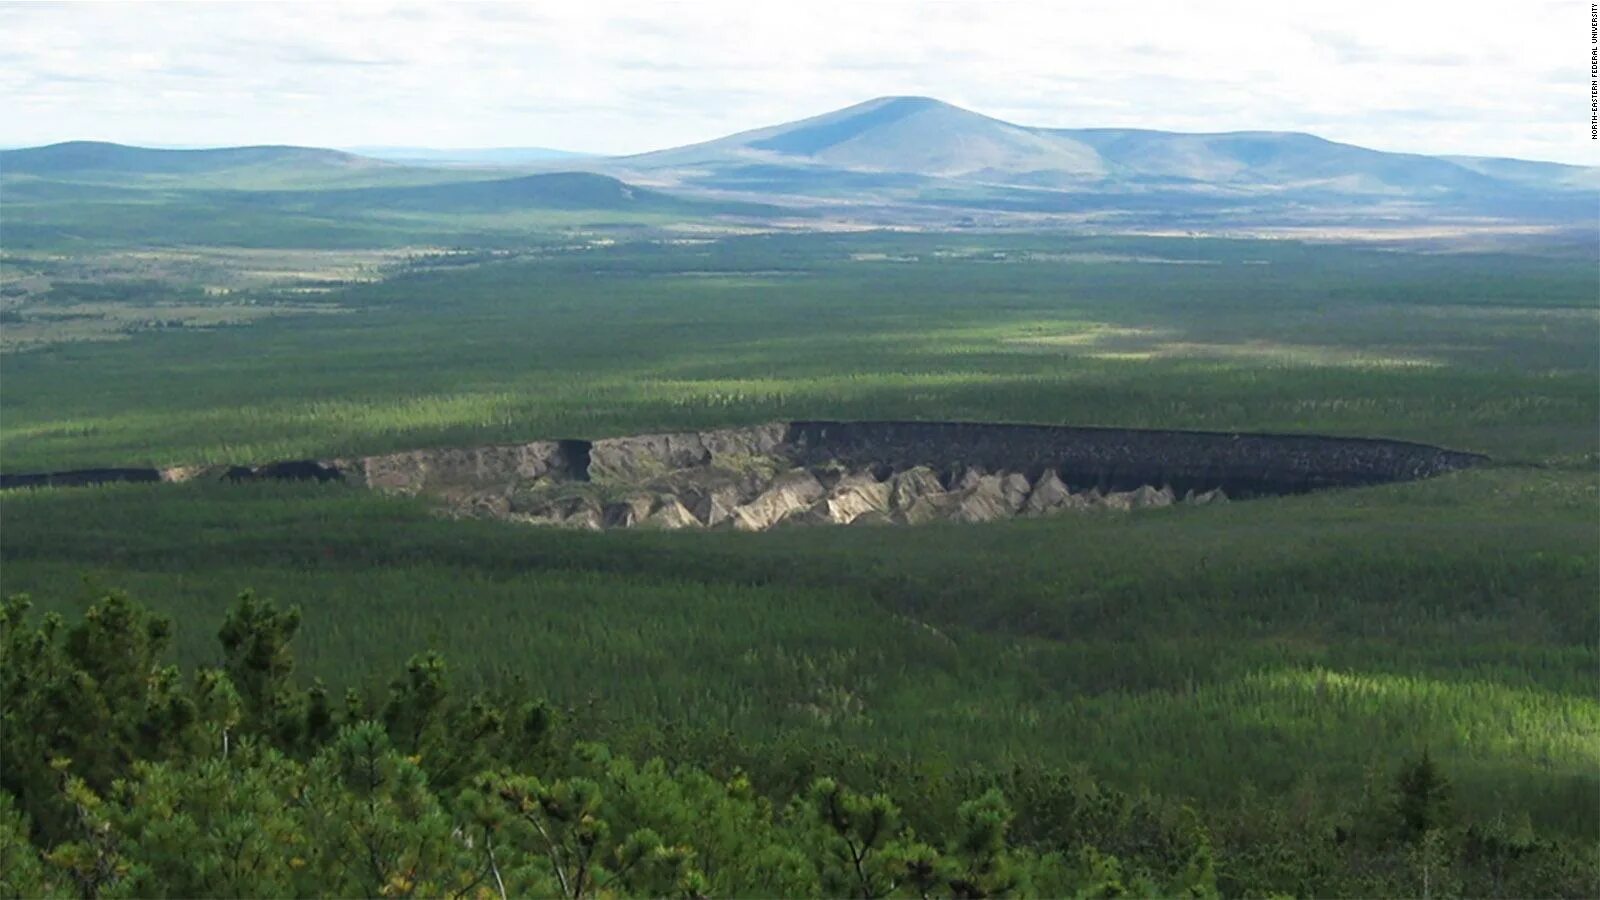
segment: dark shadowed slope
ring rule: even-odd
[[[259,202],[319,213],[407,212],[424,213],[501,213],[532,209],[571,210],[609,210],[682,214],[775,214],[782,211],[759,204],[681,198],[667,193],[638,187],[609,176],[584,172],[558,172],[488,180],[473,180],[409,186],[383,186],[328,190],[267,192],[257,195]]]

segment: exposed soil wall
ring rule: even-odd
[[[403,452],[348,459],[282,461],[253,467],[118,468],[0,476],[0,488],[188,480],[208,477],[229,480],[341,480],[386,493],[429,496],[455,513],[593,529],[626,527],[766,529],[781,524],[919,523],[938,520],[972,522],[1091,509],[1121,510],[1373,484],[1427,477],[1483,462],[1482,456],[1400,441],[1293,435],[1247,434],[971,423],[801,421],[730,429]]]
[[[1130,490],[1142,485],[1170,486],[1179,493],[1220,488],[1235,496],[1293,493],[1324,488],[1358,486],[1427,477],[1485,461],[1486,457],[1401,441],[1314,436],[969,423],[803,421],[790,424],[786,442],[798,464],[812,464],[829,460],[858,465],[886,464],[898,469],[922,464],[947,473],[971,466],[1016,469],[1035,475],[1051,468],[1074,489]]]

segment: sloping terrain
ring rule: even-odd
[[[208,149],[171,149],[149,148],[94,141],[72,141],[37,147],[0,151],[0,169],[8,173],[55,175],[90,173],[177,174],[220,171],[260,166],[362,168],[380,167],[387,164],[371,158],[329,149],[289,146],[251,146]]]
[[[447,148],[401,146],[363,146],[347,148],[347,152],[376,159],[400,163],[422,165],[478,166],[508,166],[584,157],[593,154],[543,147]]]
[[[1600,189],[1600,167],[1572,165],[1504,158],[1464,156],[1441,157],[1464,168],[1502,180],[1546,189],[1590,191]]]
[[[450,244],[501,236],[524,240],[529,233],[588,226],[641,226],[733,215],[769,219],[794,215],[771,205],[709,197],[680,197],[628,184],[608,175],[586,172],[525,173],[515,169],[402,165],[335,151],[288,147],[252,147],[209,150],[161,150],[81,142],[0,153],[0,201],[4,202],[3,237],[8,250],[19,251],[187,245],[270,247],[364,248]]]
[[[311,192],[275,192],[258,196],[259,201],[322,213],[396,211],[427,213],[489,213],[536,209],[577,210],[624,210],[685,213],[746,212],[776,214],[775,207],[677,196],[631,185],[610,176],[583,172],[558,172],[488,180],[451,182],[435,184],[339,189]]]
[[[368,213],[447,216],[543,209],[747,216],[777,221],[819,208],[853,224],[930,226],[1056,223],[1107,227],[1197,229],[1345,224],[1390,227],[1398,223],[1459,222],[1590,226],[1600,195],[1600,169],[1517,160],[1388,153],[1298,133],[1258,131],[1198,135],[1123,128],[1039,128],[1007,122],[927,97],[883,97],[820,115],[682,147],[623,157],[589,157],[492,151],[475,154],[411,151],[401,163],[332,150],[273,146],[191,150],[150,149],[98,142],[73,142],[0,153],[0,178],[14,227],[59,222],[59,209],[44,217],[35,204],[79,208],[112,201],[129,207],[99,210],[90,225],[102,226],[120,213],[149,215],[132,203],[187,204],[183,220],[205,219],[205,204],[231,206],[230,221],[268,210],[358,219]],[[124,196],[129,189],[183,191],[176,195]],[[64,223],[46,234],[82,236]]]
[[[703,162],[724,163],[731,161],[800,163],[838,169],[909,173],[930,176],[968,175],[983,172],[1063,171],[1091,177],[1103,174],[1103,165],[1093,149],[1066,138],[1021,127],[927,98],[891,96],[788,124],[741,133],[709,143],[626,158],[622,162],[647,168]]]
[[[884,97],[799,121],[744,132],[708,142],[629,157],[580,161],[581,165],[663,185],[801,197],[891,201],[1002,212],[1127,213],[1145,221],[1190,218],[1279,223],[1360,212],[1370,218],[1488,215],[1522,219],[1579,221],[1591,218],[1599,180],[1594,169],[1525,161],[1452,158],[1383,152],[1289,131],[1188,134],[1136,129],[1049,129],[1013,124],[925,97]]]
[[[36,179],[53,182],[129,187],[305,187],[440,179],[438,173],[330,149],[290,146],[256,146],[201,149],[150,148],[95,141],[73,141],[37,147],[0,151],[0,175],[8,186]]]
[[[1109,172],[1126,179],[1172,182],[1248,185],[1283,189],[1313,185],[1334,187],[1351,192],[1490,191],[1505,187],[1492,178],[1441,159],[1421,155],[1383,152],[1327,140],[1312,135],[1286,132],[1243,132],[1212,134],[1187,134],[1131,129],[1076,129],[1051,132],[1093,148]]]

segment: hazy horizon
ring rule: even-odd
[[[1593,165],[1596,157],[1587,133],[1587,9],[1555,1],[1533,10],[1466,3],[1443,18],[1429,7],[1367,2],[1320,10],[1315,18],[1250,0],[1197,7],[1174,4],[1141,6],[938,3],[809,6],[807,14],[776,6],[591,3],[581,7],[486,4],[317,6],[296,4],[0,4],[11,24],[0,39],[0,92],[12,112],[0,126],[0,146],[26,147],[72,140],[104,140],[140,146],[291,145],[460,149],[545,148],[609,156],[657,150],[816,115],[883,95],[924,95],[1021,125],[1055,128],[1118,127],[1180,132],[1290,131],[1392,152],[1506,157]]]
[[[485,154],[490,153],[542,152],[550,154],[549,162],[564,158],[628,156],[633,152],[612,154],[565,147],[542,145],[485,145],[481,146],[404,144],[345,145],[323,144],[298,144],[281,141],[268,141],[255,144],[199,143],[168,144],[125,141],[103,138],[71,138],[44,144],[22,144],[0,143],[0,149],[11,150],[75,142],[102,142],[156,150],[193,150],[224,149],[253,146],[294,146],[315,149],[328,149],[360,155],[411,151],[437,153]],[[1585,166],[1596,166],[1597,162],[1573,162],[1524,156],[1511,157],[1474,153],[1424,154],[1424,155],[1515,159],[1523,161]],[[726,134],[736,134],[805,119],[835,111],[831,109],[802,114],[783,122],[764,122],[741,127]],[[1169,129],[1127,127],[1131,129],[1183,134],[1221,134],[1230,132],[1186,132]],[[1378,146],[1360,145],[1370,149],[1393,153],[1411,153],[1415,152]],[[1234,133],[1267,132],[1267,129],[1237,129]],[[638,152],[669,149],[682,145],[672,145],[667,147],[657,147]],[[887,95],[864,99],[860,103],[884,99]],[[1011,122],[1016,125],[1039,127],[1027,122]],[[706,140],[712,140],[728,135],[716,135]],[[1313,135],[1330,140],[1327,135]],[[982,110],[971,110],[986,115]]]

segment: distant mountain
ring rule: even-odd
[[[376,159],[402,163],[424,165],[497,166],[509,166],[585,157],[591,154],[541,147],[463,148],[437,148],[393,146],[349,147],[349,152]]]
[[[78,198],[112,200],[112,191],[158,189],[210,195],[271,210],[346,216],[366,210],[451,213],[554,209],[780,217],[825,215],[856,224],[940,227],[1044,222],[1119,228],[1203,229],[1279,226],[1513,222],[1592,228],[1600,202],[1600,168],[1495,158],[1390,153],[1291,132],[1180,133],[1126,128],[1040,128],[1008,122],[925,97],[882,97],[828,113],[691,145],[623,157],[589,157],[540,148],[461,150],[390,147],[365,148],[390,160],[335,150],[282,146],[189,150],[78,142],[0,152],[0,182],[10,202],[76,203]]]
[[[1445,160],[1413,154],[1381,152],[1301,133],[1283,132],[1246,132],[1191,134],[1129,129],[1073,129],[1048,132],[1091,146],[1105,163],[1107,174],[1124,180],[1282,188],[1319,187],[1362,193],[1494,189],[1494,179]]]
[[[835,202],[850,198],[1013,211],[1102,214],[1121,206],[1141,213],[1226,214],[1245,219],[1362,208],[1377,216],[1498,215],[1571,219],[1593,214],[1587,192],[1600,187],[1600,169],[1513,160],[1438,157],[1379,151],[1292,132],[1179,133],[1133,129],[1049,129],[1006,122],[926,97],[884,97],[799,121],[744,132],[708,142],[639,155],[575,163],[637,181],[680,188],[785,195]]]
[[[0,151],[0,174],[22,174],[57,176],[85,173],[113,173],[156,175],[208,173],[233,169],[262,167],[363,169],[388,165],[381,161],[335,150],[290,146],[253,146],[210,149],[157,149],[104,142],[74,141],[37,147]]]
[[[925,97],[885,97],[796,122],[745,132],[702,144],[622,158],[618,162],[645,168],[729,162],[794,164],[852,170],[907,173],[931,176],[956,176],[993,171],[1059,171],[1094,176],[1103,174],[1103,166],[1094,150],[1075,141],[1008,123]]]
[[[315,189],[320,187],[429,182],[459,177],[438,168],[409,167],[336,150],[293,146],[259,146],[195,149],[137,147],[112,143],[79,141],[0,152],[0,180],[12,194],[24,182],[37,179],[121,188]]]
[[[1474,171],[1505,181],[1543,188],[1563,190],[1600,190],[1600,168],[1505,158],[1461,156],[1447,156],[1441,158]]]

